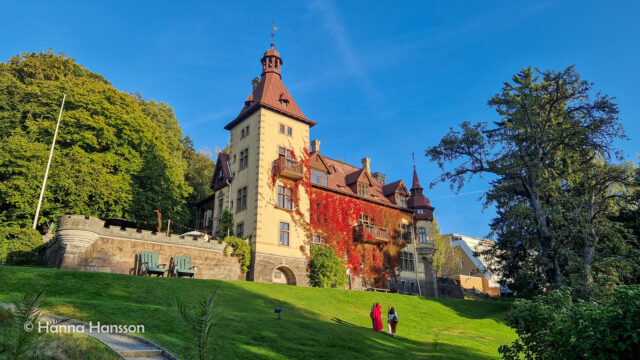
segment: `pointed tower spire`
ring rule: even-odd
[[[407,203],[409,208],[416,211],[416,219],[421,220],[433,220],[433,206],[432,208],[430,202],[423,194],[423,189],[420,184],[415,165],[414,162],[413,171],[413,177],[412,186],[410,190],[411,194]]]
[[[414,164],[413,173],[413,177],[411,190],[412,194],[414,190],[418,191],[419,189],[419,193],[422,194],[422,191],[423,189],[420,184],[419,181],[416,169]]]

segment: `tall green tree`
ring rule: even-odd
[[[432,225],[432,229],[435,247],[435,251],[433,255],[433,268],[436,273],[443,277],[447,278],[456,274],[460,269],[460,258],[454,249],[451,245],[450,239],[443,237],[436,219],[434,218]]]
[[[25,53],[0,64],[0,222],[1,226],[29,227],[33,219],[62,95],[66,94],[67,98],[43,203],[38,229],[42,231],[64,214],[77,213],[103,217],[123,217],[134,220],[155,222],[154,210],[161,210],[163,218],[187,225],[192,222],[189,200],[194,191],[188,173],[189,164],[184,155],[181,129],[173,111],[167,104],[144,100],[140,95],[133,95],[119,91],[101,75],[91,72],[63,53],[48,52]],[[213,169],[212,160],[202,167]]]
[[[574,171],[573,178],[581,178],[578,172],[588,168],[583,164],[599,156],[606,159],[619,157],[620,153],[613,144],[616,139],[624,139],[625,135],[619,120],[617,106],[610,97],[592,91],[594,85],[581,79],[573,66],[561,71],[540,71],[529,68],[519,71],[489,102],[489,106],[495,108],[500,118],[490,126],[486,123],[462,123],[460,130],[451,130],[437,145],[427,149],[426,155],[442,169],[443,173],[437,181],[449,182],[452,188],[459,189],[476,174],[492,174],[491,187],[485,194],[488,203],[497,204],[498,216],[491,225],[502,245],[495,248],[496,253],[506,261],[504,274],[522,275],[521,270],[542,277],[534,287],[545,289],[562,285],[572,266],[566,255],[577,253],[576,243],[566,241],[564,236],[574,230],[567,221],[570,217],[566,213],[569,208],[562,195],[567,191],[568,171]],[[512,254],[524,252],[531,261],[524,263]],[[510,250],[511,254],[498,254]]]
[[[183,158],[186,162],[185,179],[188,185],[193,189],[187,198],[187,204],[191,210],[190,217],[193,219],[195,215],[195,204],[213,194],[213,190],[210,187],[211,181],[215,167],[215,162],[211,159],[212,153],[207,150],[195,150],[193,141],[187,136],[181,140],[182,146]],[[195,223],[192,219],[190,223]]]

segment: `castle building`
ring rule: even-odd
[[[252,248],[252,264],[246,280],[308,286],[307,269],[311,244],[331,246],[338,255],[346,259],[352,289],[367,287],[384,287],[406,293],[437,294],[431,259],[434,248],[432,234],[433,207],[425,196],[414,167],[411,189],[407,188],[402,180],[387,183],[384,173],[371,171],[371,160],[365,157],[359,167],[322,155],[319,140],[310,141],[310,129],[317,124],[305,116],[283,83],[281,69],[284,62],[273,46],[261,57],[262,77],[253,79],[251,92],[237,116],[223,128],[231,132],[228,152],[219,153],[211,183],[214,194],[200,203],[197,210],[197,227],[207,232],[215,233],[219,217],[225,209],[234,214],[234,231],[237,237],[247,238]]]

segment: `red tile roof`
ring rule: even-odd
[[[337,160],[331,159],[318,153],[314,153],[321,157],[325,164],[330,168],[331,172],[328,176],[328,186],[324,186],[312,183],[313,187],[329,190],[365,200],[378,203],[407,211],[411,211],[406,208],[399,207],[389,200],[383,193],[383,186],[378,180],[371,176],[369,177],[371,181],[370,196],[366,197],[361,196],[350,187],[347,179],[357,178],[364,169],[353,166]]]
[[[383,194],[386,196],[393,194],[395,194],[399,189],[401,190],[403,195],[407,195],[408,197],[408,192],[405,187],[404,184],[403,179],[390,183],[387,184],[382,187],[383,191]]]
[[[261,107],[265,107],[269,109],[303,122],[313,127],[316,123],[305,116],[296,103],[281,80],[280,68],[282,61],[277,51],[273,49],[269,49],[265,53],[261,61],[263,65],[263,72],[260,81],[246,100],[245,105],[235,119],[225,126],[225,129],[229,130]],[[269,67],[266,65],[269,60],[277,65],[274,67]]]

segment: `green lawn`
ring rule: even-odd
[[[423,298],[393,294],[297,287],[246,282],[167,278],[153,278],[40,268],[0,266],[0,302],[9,302],[20,293],[44,289],[50,302],[47,308],[50,312],[87,321],[100,321],[104,324],[145,324],[145,333],[140,335],[163,346],[180,358],[189,359],[194,356],[189,347],[191,336],[175,310],[175,298],[194,303],[217,288],[218,292],[217,303],[218,322],[215,329],[216,353],[222,359],[489,359],[498,358],[497,347],[512,341],[516,334],[503,322],[510,303],[497,300],[463,300]],[[372,303],[378,301],[385,307],[394,305],[399,314],[398,339],[372,331],[369,311]],[[273,311],[276,306],[284,306],[283,319],[278,321]]]

